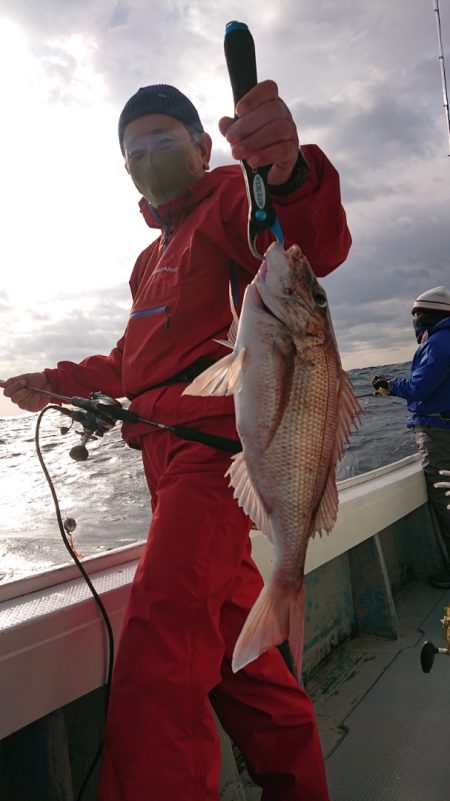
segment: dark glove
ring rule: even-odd
[[[391,395],[392,393],[389,379],[383,376],[374,376],[371,381],[373,387],[379,394],[384,395]]]

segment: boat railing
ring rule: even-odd
[[[0,718],[0,739],[29,723],[101,686],[105,680],[107,650],[102,621],[90,592],[74,565],[62,565],[45,572],[0,586],[0,685],[2,689],[2,714]],[[426,501],[425,481],[418,459],[414,456],[360,476],[339,482],[340,507],[336,526],[328,537],[315,536],[308,548],[306,572],[317,576],[339,557],[346,558],[346,554],[354,552],[380,531],[411,512]],[[106,607],[116,638],[119,632],[131,584],[143,545],[141,542],[86,559],[84,564]],[[254,531],[252,535],[254,557],[264,576],[270,574],[272,547],[262,532]]]

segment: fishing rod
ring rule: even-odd
[[[162,430],[171,432],[179,438],[198,442],[234,454],[242,451],[242,446],[239,440],[234,440],[211,434],[179,424],[171,425],[144,418],[134,412],[124,408],[119,400],[109,397],[101,391],[90,393],[89,398],[64,395],[26,385],[25,389],[83,410],[79,412],[56,405],[52,408],[82,424],[81,444],[72,448],[69,454],[75,461],[85,461],[89,455],[86,446],[88,441],[101,437],[119,421],[135,424],[139,423]],[[5,387],[5,382],[0,379],[0,387]],[[62,429],[61,433],[67,433],[68,429]]]
[[[437,28],[439,59],[441,75],[443,98],[443,104],[445,113],[449,147],[449,151],[448,155],[450,158],[450,122],[449,107],[447,87],[445,64],[442,42],[442,37],[440,17],[439,0],[434,0],[434,9]]]

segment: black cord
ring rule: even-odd
[[[111,623],[103,603],[83,565],[74,551],[68,539],[64,526],[58,500],[54,486],[42,455],[39,441],[40,425],[44,413],[51,409],[61,412],[61,407],[54,405],[47,405],[40,413],[36,422],[35,437],[35,443],[37,455],[51,492],[54,503],[57,521],[64,544],[72,559],[76,564],[94,599],[103,619],[107,634],[108,650],[108,664],[106,682],[105,719],[107,713],[109,701],[114,658],[114,638]],[[75,801],[82,801],[82,797],[88,785],[102,752],[103,742],[101,742],[82,784]]]

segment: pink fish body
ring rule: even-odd
[[[331,532],[336,519],[339,504],[334,470],[349,437],[351,423],[357,420],[360,408],[341,365],[325,293],[313,273],[306,258],[295,244],[286,252],[279,243],[272,243],[254,281],[246,289],[233,352],[205,371],[184,391],[188,394],[234,394],[237,428],[244,449],[234,459],[227,473],[238,503],[274,544],[274,565],[272,575],[252,608],[236,644],[233,659],[233,671],[239,670],[269,648],[288,639],[298,674],[301,670],[304,635],[304,567],[308,540],[317,532]]]

